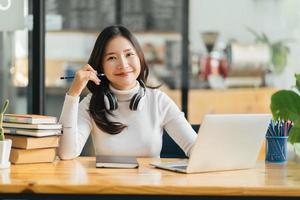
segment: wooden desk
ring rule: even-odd
[[[20,199],[20,193],[31,196],[36,195],[42,199],[44,198],[43,194],[77,194],[79,199],[84,194],[100,195],[98,196],[90,196],[87,198],[95,197],[95,199],[116,199],[121,197],[117,195],[124,195],[129,198],[134,198],[129,195],[135,195],[135,199],[165,198],[171,195],[179,195],[185,198],[197,198],[194,196],[200,196],[209,199],[216,197],[220,198],[247,197],[256,197],[264,199],[268,196],[280,199],[284,197],[300,197],[300,164],[290,163],[286,165],[267,165],[263,162],[258,162],[254,169],[210,173],[190,174],[183,174],[157,169],[149,165],[150,162],[160,160],[158,159],[142,158],[138,160],[141,166],[137,169],[95,169],[95,158],[87,157],[82,157],[77,159],[69,161],[58,161],[48,164],[16,165],[12,165],[10,169],[0,170],[0,199],[3,197],[10,197],[19,194],[18,199]],[[144,198],[140,195],[146,195]],[[179,197],[172,197],[176,199]]]

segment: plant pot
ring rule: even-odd
[[[8,139],[3,140],[5,141],[0,141],[0,169],[10,168],[8,167],[10,167],[10,163],[9,161],[11,149],[12,144],[12,140]]]

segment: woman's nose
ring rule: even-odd
[[[126,58],[122,56],[119,61],[119,67],[120,69],[125,68],[129,67],[128,66],[128,62]]]

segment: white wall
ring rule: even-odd
[[[296,0],[190,0],[190,47],[192,51],[205,51],[200,35],[201,32],[206,31],[218,31],[220,35],[218,42],[228,42],[229,39],[235,39],[243,43],[250,43],[254,41],[254,36],[245,29],[246,25],[257,31],[266,33],[272,41],[274,41],[285,38],[292,38],[294,41],[287,44],[290,48],[290,53],[287,71],[286,81],[282,83],[282,87],[288,87],[295,83],[292,74],[295,72],[300,72],[300,1]]]

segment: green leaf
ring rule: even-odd
[[[246,27],[246,28],[249,32],[255,36],[255,39],[257,43],[265,43],[269,44],[269,41],[267,37],[264,33],[261,35],[256,32],[256,31],[249,27]]]
[[[268,38],[265,33],[262,33],[262,41],[265,43],[270,44],[270,42]]]
[[[4,135],[4,131],[3,128],[0,128],[0,141],[4,141],[5,137]]]
[[[284,69],[287,63],[288,55],[288,49],[280,43],[276,43],[271,46],[272,52],[272,56],[271,60],[273,65],[274,65],[275,71],[277,73],[281,73]]]
[[[299,143],[300,141],[300,127],[294,127],[290,130],[289,135],[288,141],[292,144],[297,143]]]
[[[271,109],[273,116],[274,119],[277,119],[292,120],[291,116],[292,117],[299,117],[299,122],[300,120],[300,96],[296,93],[292,91],[288,90],[280,90],[272,95],[271,98]]]
[[[292,144],[296,142],[300,142],[300,96],[296,93],[294,91],[284,90],[280,90],[272,95],[271,100],[271,106],[270,106],[273,116],[274,120],[291,120],[293,123],[293,127],[290,132],[289,139],[289,140]]]
[[[3,141],[5,139],[4,135],[4,131],[2,127],[2,125],[3,115],[7,108],[9,104],[9,100],[6,100],[4,104],[1,109],[0,118],[0,141]]]
[[[300,92],[300,74],[295,74],[296,82],[296,87],[299,92]]]
[[[261,38],[259,34],[251,28],[250,27],[246,27],[247,30],[257,38],[255,39]]]
[[[1,114],[4,114],[9,104],[9,100],[6,100],[3,106],[2,105]]]

